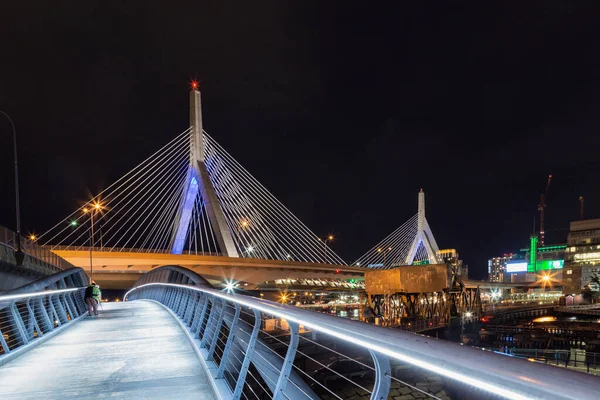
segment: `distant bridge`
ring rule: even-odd
[[[250,258],[239,258],[220,256],[207,256],[191,254],[172,254],[140,252],[121,252],[93,251],[92,256],[94,272],[94,278],[102,282],[102,287],[110,289],[129,289],[143,274],[159,267],[171,265],[184,267],[194,271],[210,281],[228,281],[238,283],[248,283],[247,289],[254,289],[258,284],[268,281],[283,279],[305,279],[362,280],[364,273],[364,268],[352,266],[301,262],[289,260],[273,260]],[[90,254],[89,250],[53,250],[56,254],[89,273]]]
[[[244,295],[215,290],[199,275],[180,267],[162,267],[145,274],[127,295],[128,302],[106,304],[96,320],[87,319],[81,284],[88,278],[78,269],[62,272],[14,293],[0,296],[0,395],[2,399],[86,397],[93,396],[161,399],[180,398],[230,399],[269,398],[280,400],[348,398],[382,400],[404,393],[414,398],[467,398],[595,400],[600,390],[600,380],[592,375],[524,360],[395,329],[390,329],[305,310]],[[90,354],[94,354],[95,363],[89,364]]]

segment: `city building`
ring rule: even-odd
[[[455,270],[462,279],[468,279],[468,266],[463,264],[463,261],[459,259],[459,255],[456,249],[442,249],[437,252],[438,259],[442,261],[447,264]]]
[[[570,231],[568,235],[563,278],[563,293],[568,294],[579,294],[585,286],[589,284],[594,273],[600,273],[600,219],[575,221],[570,223]]]
[[[527,274],[530,276],[525,280],[533,282],[543,279],[547,279],[552,283],[561,285],[564,265],[565,253],[567,245],[563,244],[557,244],[538,247],[538,237],[533,235],[530,239],[530,248],[520,250],[525,253],[525,257],[527,260]],[[543,278],[547,276],[549,278]]]
[[[492,258],[488,260],[488,282],[505,282],[505,279],[510,276],[505,273],[510,272],[517,272],[512,270],[515,267],[511,267],[511,271],[507,271],[507,265],[512,261],[518,260],[522,260],[523,256],[517,253],[508,253],[501,256]],[[507,280],[510,282],[510,279]]]
[[[496,257],[488,260],[488,282],[511,283],[534,282],[546,279],[555,284],[561,285],[562,279],[562,272],[564,265],[565,252],[567,245],[561,244],[538,247],[538,237],[533,235],[530,239],[530,247],[521,249],[516,253],[508,253],[501,257]]]

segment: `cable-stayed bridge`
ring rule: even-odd
[[[104,190],[39,237],[37,242],[76,265],[89,270],[93,267],[94,276],[113,285],[128,287],[144,272],[163,265],[183,265],[204,275],[254,283],[270,279],[295,277],[324,279],[359,278],[362,274],[359,268],[349,266],[321,239],[304,224],[208,134],[202,129],[201,94],[195,86],[190,92],[190,127]]]
[[[437,258],[438,247],[425,217],[424,192],[419,193],[419,213],[349,266],[297,218],[201,128],[200,93],[194,88],[190,94],[190,126],[166,145],[38,238],[39,251],[27,255],[37,259],[51,251],[86,269],[68,268],[0,296],[0,396],[4,399],[94,397],[128,398],[309,399],[356,399],[417,398],[596,399],[600,384],[591,376],[504,356],[492,352],[312,311],[256,297],[229,283],[255,284],[276,280],[312,282],[318,286],[371,275],[399,274],[407,270],[438,270],[447,279],[448,267]],[[445,315],[451,304],[468,305],[447,282],[437,291],[386,290],[366,293],[371,308],[389,326],[408,317],[423,321]],[[85,295],[91,267],[104,288],[129,288],[125,302],[107,303],[92,320],[93,307]],[[0,240],[0,256],[12,263],[15,247],[5,238]],[[213,287],[207,279],[228,283],[224,290]],[[44,257],[52,267],[54,257]]]
[[[385,269],[416,264],[437,264],[442,261],[439,258],[439,249],[425,215],[425,194],[421,188],[418,197],[418,212],[384,239],[378,243],[352,264],[356,266],[379,269]]]

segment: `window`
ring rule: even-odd
[[[567,282],[572,282],[572,278],[567,278]]]
[[[571,270],[573,269],[570,269],[566,271],[566,273],[567,275],[571,275],[573,271]]]

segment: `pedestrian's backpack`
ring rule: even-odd
[[[86,298],[91,297],[93,297],[93,290],[94,286],[88,286],[85,291],[85,296]]]

